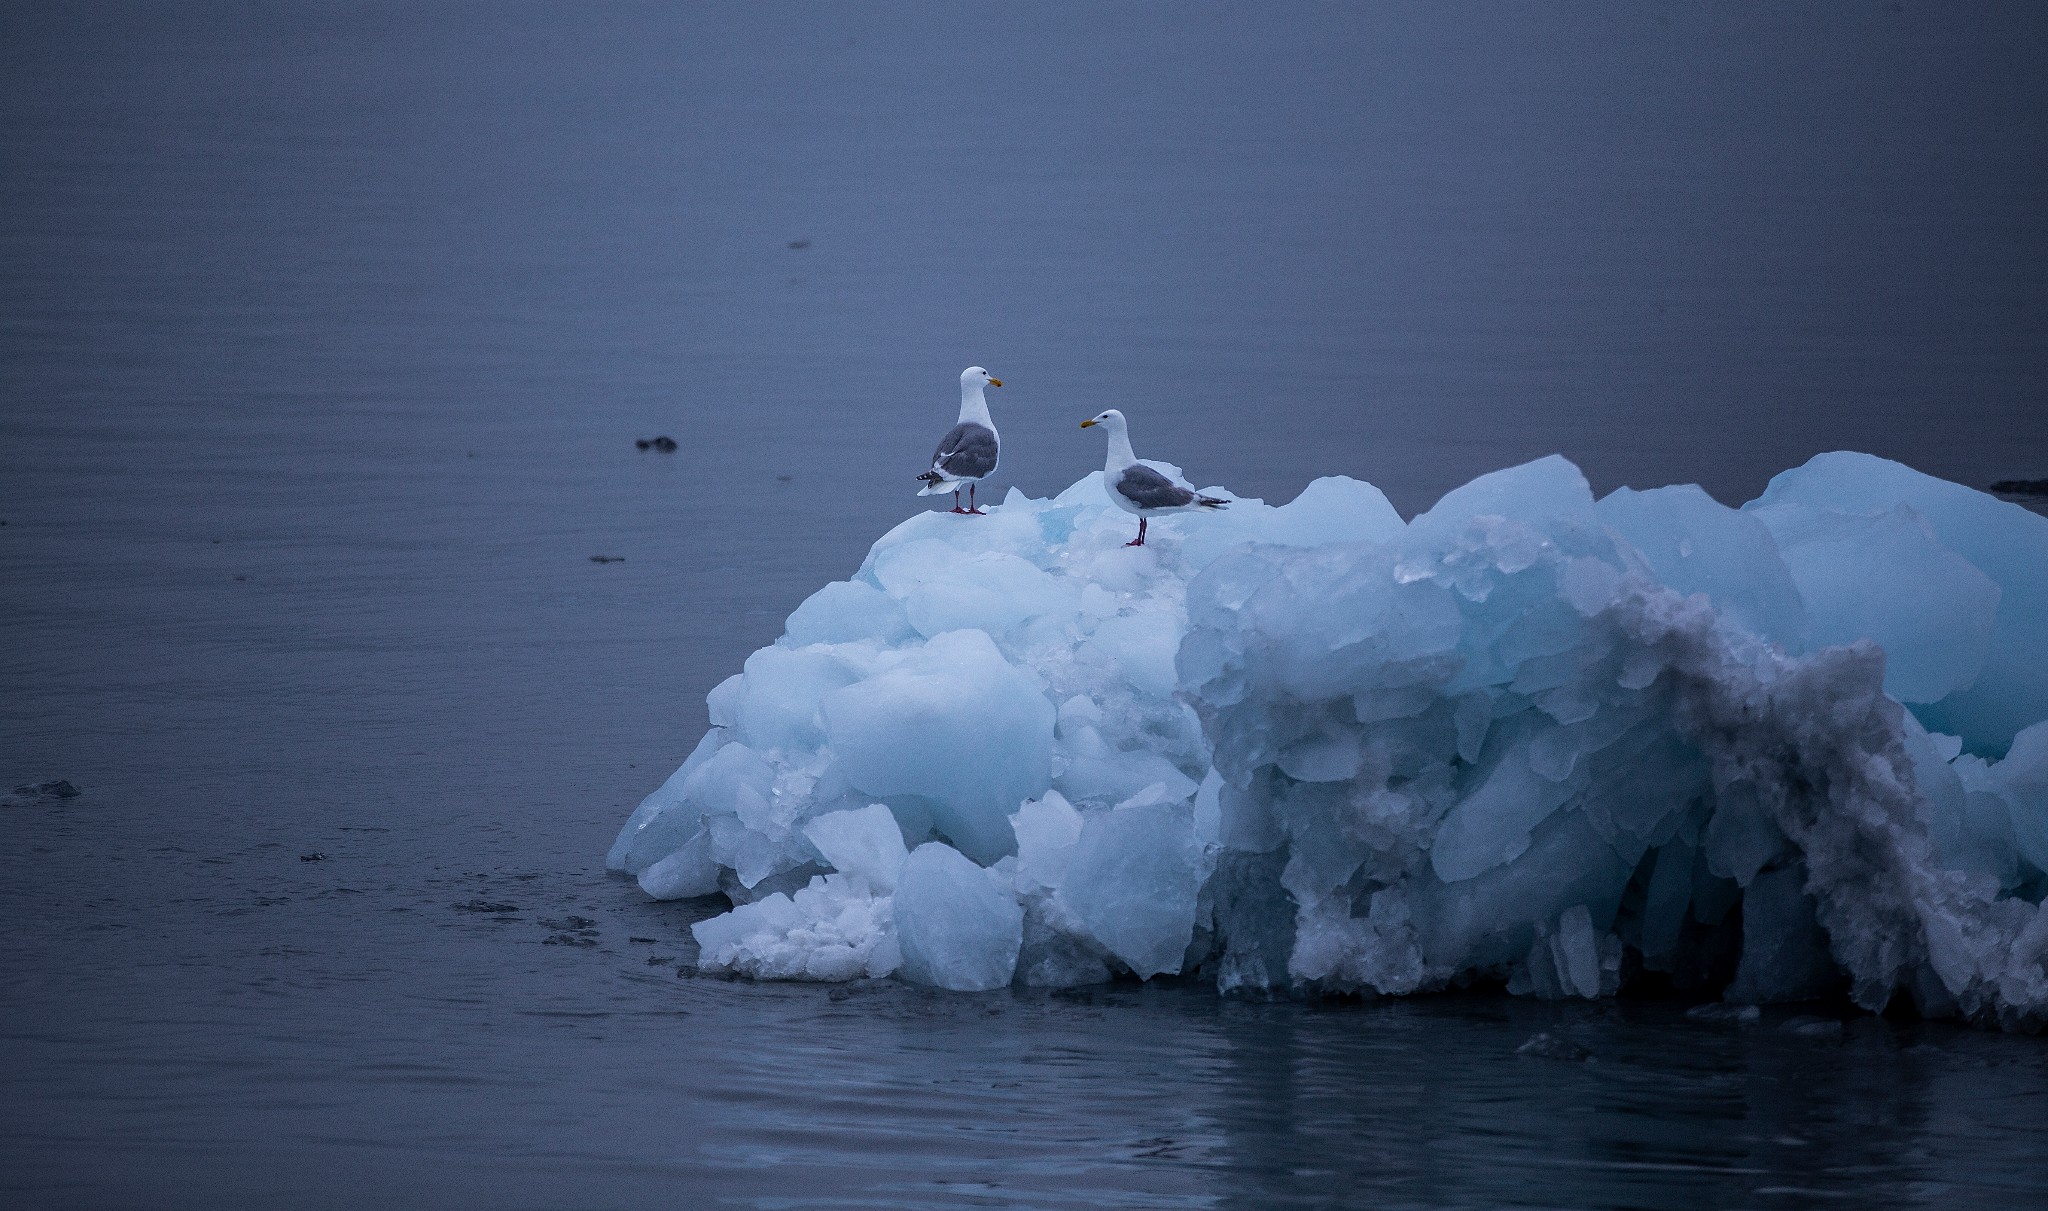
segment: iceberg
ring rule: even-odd
[[[921,513],[879,539],[853,578],[823,587],[792,614],[782,637],[709,694],[712,730],[623,827],[607,862],[658,900],[723,894],[732,910],[696,925],[701,967],[768,979],[900,978],[961,992],[1169,977],[1204,978],[1226,994],[1394,996],[1482,984],[1541,998],[1600,998],[1639,985],[1747,1005],[1831,997],[2031,1031],[2048,1017],[2048,518],[1880,458],[1837,452],[1778,476],[1759,500],[1731,509],[1691,485],[1593,496],[1577,467],[1556,456],[1479,477],[1406,523],[1371,484],[1326,477],[1280,507],[1234,496],[1228,513],[1166,517],[1139,549],[1095,472],[1048,501],[1012,493],[984,517]]]

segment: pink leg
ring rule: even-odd
[[[953,490],[954,502],[951,512],[957,514],[962,514],[966,512],[960,506],[958,498],[958,489]]]
[[[985,515],[984,511],[979,510],[974,501],[976,484],[970,483],[969,492],[970,499],[969,504],[968,513],[978,515]]]
[[[1138,537],[1131,542],[1124,545],[1128,546],[1139,546],[1144,545],[1146,530],[1148,519],[1141,516]]]

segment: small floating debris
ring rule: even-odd
[[[1739,1005],[1722,1002],[1711,1002],[1695,1006],[1687,1010],[1685,1016],[1690,1020],[1714,1023],[1756,1024],[1761,1018],[1761,1009],[1754,1005]]]
[[[1819,1039],[1840,1039],[1844,1033],[1842,1020],[1809,1016],[1796,1016],[1780,1024],[1779,1031],[1801,1037]]]
[[[624,562],[627,557],[601,554],[595,554],[588,557],[590,561],[595,563],[604,564],[618,562]]]
[[[629,942],[647,944],[656,944],[657,939],[649,937],[635,936],[629,936]]]
[[[82,792],[67,780],[54,780],[33,784],[17,785],[11,794],[0,796],[0,806],[24,807],[52,801],[61,801],[79,797]]]
[[[317,852],[312,852],[299,855],[299,860],[303,862],[317,862],[327,860],[327,856],[323,853]]]
[[[648,439],[635,439],[636,448],[644,451],[650,449],[665,453],[672,453],[678,449],[678,444],[673,438],[663,435]]]
[[[1538,1032],[1517,1048],[1515,1054],[1530,1057],[1578,1062],[1588,1060],[1592,1053],[1567,1039],[1544,1032]]]

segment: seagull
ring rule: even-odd
[[[958,423],[943,437],[933,455],[930,469],[916,478],[925,484],[918,495],[936,495],[950,490],[954,497],[953,513],[983,515],[974,503],[974,486],[996,470],[999,459],[999,436],[993,424],[983,392],[984,385],[1000,387],[1004,384],[979,366],[970,366],[960,374],[961,402]],[[969,490],[969,508],[960,508],[958,494],[962,484]]]
[[[1185,511],[1198,508],[1223,509],[1229,503],[1223,499],[1201,495],[1137,460],[1130,443],[1126,419],[1120,411],[1111,408],[1080,424],[1082,428],[1103,425],[1108,427],[1108,450],[1105,468],[1105,484],[1114,503],[1140,518],[1138,537],[1126,546],[1144,545],[1148,517],[1154,514]]]

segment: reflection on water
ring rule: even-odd
[[[889,984],[838,991],[680,978],[694,906],[650,905],[596,868],[615,827],[704,727],[702,695],[902,515],[961,365],[998,372],[1008,481],[1045,495],[1096,465],[1073,422],[1113,403],[1141,417],[1158,450],[1244,493],[1286,498],[1317,473],[1372,477],[1409,511],[1479,471],[1562,449],[1601,487],[1694,480],[1733,500],[1818,449],[1868,448],[1971,483],[2048,474],[2044,390],[2043,23],[2035,5],[1853,13],[1652,6],[1019,9],[328,6],[282,10],[74,3],[0,12],[0,739],[0,785],[68,777],[83,798],[0,810],[0,911],[10,930],[0,1001],[0,1191],[11,1205],[867,1206],[1784,1205],[1834,1193],[1878,1204],[2013,1205],[2046,1185],[2036,1104],[2048,1083],[2039,1041],[1858,1020],[1837,1040],[1691,1022],[1667,1005],[1549,1006],[1479,997],[1336,1007],[1224,1003],[1195,986],[949,997]],[[1582,1065],[1513,1054],[1542,1029],[1589,1049]]]
[[[2034,1040],[1858,1017],[1834,1038],[1788,1033],[1789,1008],[1750,1026],[1701,1024],[1666,1004],[1549,1005],[1484,995],[1312,1005],[1223,1001],[1195,984],[958,996],[879,981],[842,987],[754,984],[691,976],[687,924],[714,906],[644,904],[592,865],[530,871],[493,862],[449,863],[446,842],[423,858],[335,827],[317,833],[326,861],[302,863],[293,847],[164,845],[147,811],[83,799],[11,822],[22,848],[0,855],[1,911],[40,922],[19,941],[2,1037],[10,1072],[4,1188],[69,1205],[159,1204],[163,1189],[193,1191],[194,1205],[237,1199],[339,1207],[420,1197],[451,1206],[633,1205],[676,1197],[762,1207],[1147,1206],[1770,1206],[1832,1195],[1885,1204],[2019,1206],[2045,1179],[2036,1106],[2048,1084],[2048,1057]],[[1519,1056],[1516,1048],[1544,1030],[1590,1051],[1584,1063]]]

